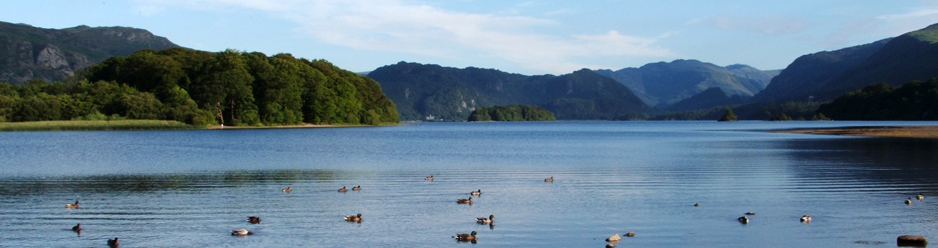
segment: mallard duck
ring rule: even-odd
[[[471,204],[472,202],[472,197],[467,198],[469,199],[459,199],[458,198],[457,203],[462,204]]]
[[[249,216],[247,220],[249,223],[254,224],[259,224],[261,222],[261,218],[260,218],[256,216]]]
[[[72,230],[76,232],[79,232],[80,233],[82,229],[80,225],[80,223],[78,224],[77,225],[72,227]]]
[[[749,222],[749,218],[745,216],[742,216],[737,219],[740,223],[744,224],[748,224]]]
[[[470,192],[471,195],[481,195],[481,189],[478,189],[480,190]]]
[[[424,179],[427,181],[432,181],[434,180],[434,176],[432,175],[427,177]]]
[[[907,198],[909,199],[905,200],[905,204],[910,205],[913,203],[912,199],[911,198]]]
[[[451,237],[455,238],[458,241],[472,241],[476,240],[477,231],[473,231],[469,234],[458,234],[454,236]]]
[[[244,236],[251,235],[254,233],[245,229],[236,229],[238,230],[233,230],[231,233],[232,236]]]
[[[353,191],[359,191],[361,190],[361,186],[359,185],[357,186],[352,188]]]
[[[115,239],[109,239],[107,243],[109,247],[110,247],[114,248],[119,247],[120,243],[119,242],[118,237],[113,238]]]
[[[630,232],[628,233],[623,236],[629,237],[633,237],[635,236],[635,232]]]
[[[337,191],[339,192],[347,192],[347,190],[345,186],[342,187],[342,188]]]
[[[552,176],[543,180],[546,182],[553,182],[553,178]]]
[[[617,233],[607,238],[605,241],[610,242],[617,242],[621,240],[621,236]]]
[[[699,207],[699,203],[696,203],[692,206]]]
[[[491,215],[487,218],[481,217],[477,218],[477,223],[480,224],[492,224],[494,221],[495,216],[493,215]]]
[[[79,202],[77,199],[74,204],[66,204],[65,207],[69,209],[75,209],[79,208]]]
[[[753,212],[746,212],[745,215],[755,215],[755,213]]]
[[[345,221],[350,222],[361,222],[362,218],[361,219],[362,214],[360,213],[356,215],[353,215],[345,216]]]
[[[925,196],[924,198],[924,195],[920,194],[916,196],[916,199],[921,201],[924,200]]]
[[[290,193],[292,191],[291,186],[287,186],[289,187],[282,189],[282,192],[285,193]]]
[[[609,248],[615,248],[616,246],[615,244],[609,243],[604,247]]]
[[[800,219],[801,222],[810,222],[812,221],[812,217],[808,215],[803,215]]]

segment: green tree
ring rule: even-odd
[[[736,116],[733,112],[732,109],[726,109],[725,113],[724,114],[718,121],[722,121],[720,122],[727,121],[737,121],[737,117]]]

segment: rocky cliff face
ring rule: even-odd
[[[165,38],[154,35],[147,30],[123,27],[96,27],[80,26],[64,29],[48,29],[38,28],[23,24],[15,24],[0,22],[0,82],[19,84],[34,78],[39,78],[49,81],[60,81],[75,74],[79,70],[113,56],[126,56],[136,51],[144,49],[160,50],[179,46]]]

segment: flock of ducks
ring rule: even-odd
[[[477,239],[477,232],[473,231],[470,233],[463,233],[452,236],[456,241],[469,242],[475,243]],[[495,216],[491,214],[488,218],[482,217],[477,218],[477,223],[481,225],[489,225],[493,227]],[[621,239],[621,236],[617,233],[606,239],[609,244],[605,247],[610,248],[614,248]],[[236,229],[231,232],[231,236],[246,236],[251,235],[254,233],[246,229]],[[355,222],[360,223],[362,220],[362,213],[355,215],[349,215],[344,217],[345,222]],[[742,216],[736,219],[741,223],[747,225],[750,221],[749,216],[755,215],[754,212],[747,212]],[[107,243],[109,247],[117,248],[120,244],[117,236],[113,239],[109,239]],[[260,224],[261,218],[256,216],[249,216],[246,221],[252,224]],[[463,199],[457,199],[457,204],[472,204],[474,198],[470,196],[469,198]],[[79,209],[79,202],[77,199],[74,204],[69,203],[64,206],[68,209]],[[800,218],[800,222],[807,223],[812,221],[811,215],[804,215]],[[82,228],[80,222],[70,229],[80,235]],[[470,195],[478,196],[481,195],[481,189],[469,192]],[[291,185],[281,190],[284,194],[292,192]],[[915,198],[921,202],[925,198],[923,194],[918,194]],[[911,197],[910,197],[905,200],[905,204],[910,205],[914,203]],[[630,232],[623,235],[627,237],[634,237],[636,232]],[[434,181],[434,176],[432,175],[425,178],[426,181]],[[361,186],[359,185],[352,188],[353,191],[361,191]],[[553,182],[553,176],[544,179],[544,182]],[[348,192],[347,188],[344,186],[337,191],[340,192]],[[699,207],[700,203],[695,203],[693,207]]]

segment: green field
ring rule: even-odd
[[[27,122],[8,122],[0,123],[0,131],[65,131],[88,130],[163,130],[186,129],[204,129],[204,127],[190,125],[176,121],[152,120],[73,120],[71,121],[49,121]]]

